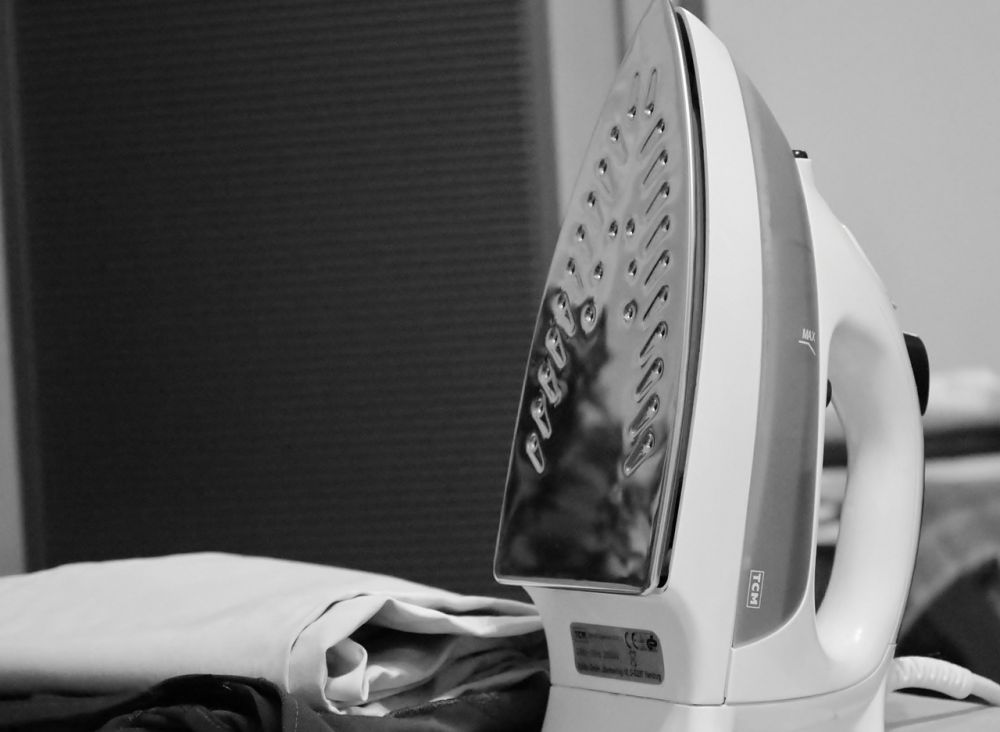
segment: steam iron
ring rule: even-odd
[[[736,70],[724,46],[695,17],[663,0],[655,0],[641,22],[600,115],[554,253],[531,347],[509,469],[493,570],[499,582],[524,586],[542,614],[550,655],[552,684],[545,731],[596,730],[882,730],[886,674],[912,573],[922,500],[923,452],[918,393],[904,341],[885,290],[857,244],[816,192],[808,156],[794,152],[752,84]],[[848,485],[832,576],[819,609],[814,600],[815,532],[828,384],[849,445]]]

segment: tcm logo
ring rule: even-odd
[[[750,570],[746,606],[749,609],[757,609],[761,608],[764,577],[764,571],[758,570]]]

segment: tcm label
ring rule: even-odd
[[[764,581],[764,571],[760,570],[750,570],[746,606],[748,609],[759,609],[761,606]]]
[[[573,623],[570,628],[576,669],[580,674],[651,684],[661,684],[664,677],[664,664],[661,644],[655,633],[645,630],[578,623]]]

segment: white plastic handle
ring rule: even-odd
[[[798,161],[812,228],[818,283],[821,340],[834,403],[846,435],[848,463],[847,484],[834,563],[826,595],[816,615],[819,640],[839,675],[857,680],[874,670],[894,643],[909,589],[918,540],[923,491],[923,439],[917,393],[903,337],[885,289],[850,232],[837,220],[815,188],[809,159]]]

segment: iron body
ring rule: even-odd
[[[794,153],[757,91],[736,69],[724,47],[696,18],[662,0],[654,0],[627,53],[596,127],[554,254],[529,356],[497,543],[495,574],[501,582],[524,585],[543,614],[554,683],[545,729],[558,732],[627,724],[635,729],[880,730],[885,680],[912,571],[922,498],[922,439],[919,401],[902,335],[883,287],[858,246],[815,191],[809,158]],[[813,601],[816,518],[828,381],[848,440],[849,477],[836,560],[826,598],[818,609]]]

